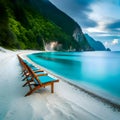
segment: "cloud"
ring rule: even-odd
[[[104,44],[107,48],[110,44],[108,41],[105,41]]]
[[[90,18],[89,17],[87,13],[80,13],[80,15],[78,15],[83,17],[78,18],[80,17],[75,17],[75,19],[81,26],[85,28],[89,28],[90,26],[90,28],[98,26],[98,23],[93,20]]]
[[[63,0],[65,1],[61,0],[50,0],[51,2],[64,12],[66,13],[73,18],[74,18],[74,20],[78,22],[81,26],[85,28],[90,27],[94,27],[98,25],[96,21],[95,21],[89,17],[89,13],[90,13],[92,12],[91,5],[95,3],[97,1],[95,0]]]
[[[120,43],[119,39],[114,39],[111,41],[105,41],[104,44],[106,47],[115,46],[119,44]]]
[[[110,31],[116,32],[120,32],[120,19],[119,19],[117,20],[116,20],[108,24],[107,24],[105,28]]]
[[[114,39],[111,44],[114,45],[118,44],[119,42],[119,40],[118,39]]]
[[[106,36],[108,39],[108,37],[112,39],[116,39],[114,38],[119,39],[120,39],[120,34],[115,34],[115,32],[111,31],[107,32],[109,31],[100,31],[96,32],[92,31],[94,32],[89,33],[93,35],[91,36],[104,37],[106,40]],[[88,32],[91,30],[92,32],[91,28]]]

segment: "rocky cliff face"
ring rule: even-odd
[[[86,39],[80,27],[78,27],[74,30],[73,35],[74,39],[78,42],[79,45],[80,43],[80,50],[83,51],[89,51],[94,50],[92,48]]]
[[[85,34],[83,34],[81,29],[77,27],[74,31],[73,34],[74,39],[78,42],[81,42],[85,40],[84,35]]]

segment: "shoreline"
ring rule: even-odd
[[[109,100],[111,99],[104,97],[106,96],[99,95],[99,92],[98,94],[87,88],[86,89],[82,87],[85,87],[81,85],[82,86],[78,85],[77,85],[71,81],[65,78],[60,76],[61,75],[58,75],[55,73],[40,65],[39,65],[31,60],[31,59],[27,57],[27,55],[41,52],[45,52],[43,51],[39,51],[37,52],[30,53],[28,54],[24,54],[23,57],[24,58],[36,66],[43,69],[44,70],[49,74],[53,76],[54,77],[56,77],[61,80],[76,88],[77,88],[83,92],[91,96],[92,97],[93,97],[102,102],[105,103],[110,106],[114,109],[118,110],[119,112],[120,110],[120,104],[118,103],[114,100]]]

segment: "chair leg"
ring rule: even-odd
[[[29,80],[31,81],[27,81],[22,87],[24,87],[28,84],[34,80]]]
[[[41,87],[39,86],[38,86],[34,88],[28,92],[25,96],[27,96],[31,94],[35,91],[39,89]]]
[[[31,84],[29,82],[28,85],[30,89],[31,91],[32,89]]]
[[[24,81],[30,76],[24,76],[26,77],[21,80]]]
[[[51,93],[54,93],[54,83],[51,83]]]

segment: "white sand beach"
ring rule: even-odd
[[[0,48],[0,120],[120,120],[120,111],[115,110],[115,109],[103,102],[98,100],[99,99],[94,98],[88,94],[62,80],[60,80],[60,82],[55,84],[55,92],[53,95],[50,91],[50,87],[48,87],[40,89],[36,92],[29,96],[25,97],[23,96],[28,92],[29,88],[27,87],[23,87],[21,86],[25,83],[22,81],[21,72],[21,67],[18,60],[16,55],[19,53],[31,53],[36,51],[20,51],[14,52]]]

